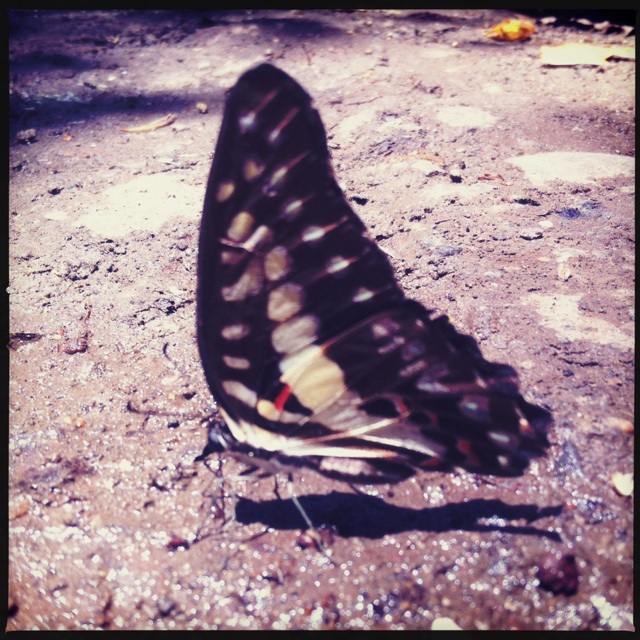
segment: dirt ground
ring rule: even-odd
[[[438,11],[10,12],[10,377],[8,629],[429,629],[456,625],[463,629],[633,629],[633,498],[625,485],[633,472],[635,60],[623,56],[593,65],[545,66],[539,48],[566,43],[634,46],[629,29],[537,15],[536,33],[524,42],[494,42],[483,31],[512,14],[500,11]],[[308,471],[295,477],[294,490],[324,537],[333,563],[312,546],[285,482],[241,476],[242,466],[224,455],[200,459],[215,406],[202,373],[194,334],[198,221],[226,92],[244,70],[268,60],[290,73],[312,94],[327,129],[336,175],[354,208],[389,255],[407,295],[450,317],[459,330],[476,337],[487,359],[511,364],[519,371],[524,395],[552,412],[551,447],[521,478],[501,479],[461,473],[425,473],[395,486],[364,487],[362,493]],[[122,131],[173,113],[178,117],[171,125],[145,132]]]

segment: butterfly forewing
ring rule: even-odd
[[[434,320],[420,304],[407,300],[397,284],[388,260],[366,233],[365,227],[349,206],[332,173],[324,129],[307,93],[290,76],[270,65],[262,65],[244,74],[229,94],[208,185],[200,236],[198,276],[198,338],[205,374],[233,436],[232,446],[250,447],[264,454],[311,466],[329,475],[360,476],[330,461],[345,457],[367,461],[367,473],[394,468],[398,476],[409,475],[417,468],[457,465],[485,473],[520,473],[530,457],[544,451],[547,412],[527,404],[519,394],[516,374],[510,367],[486,362],[472,338],[458,334],[443,316]]]

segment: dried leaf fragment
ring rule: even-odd
[[[121,127],[121,130],[127,132],[146,132],[155,130],[169,125],[175,122],[178,116],[174,114],[169,114],[169,115],[161,117],[143,125],[127,127]]]
[[[535,31],[535,26],[533,22],[529,20],[517,19],[506,19],[486,32],[485,35],[491,39],[503,41],[520,41],[528,39]]]

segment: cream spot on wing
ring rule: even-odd
[[[230,341],[244,339],[250,332],[250,328],[247,324],[239,323],[228,325],[221,329],[221,334],[223,338]]]
[[[258,414],[268,420],[292,424],[298,424],[306,417],[303,415],[285,411],[280,411],[270,400],[262,399],[258,401],[256,408]]]
[[[489,416],[489,401],[486,397],[480,396],[464,396],[458,404],[459,409],[462,414],[472,419],[486,421]]]
[[[288,166],[281,166],[272,173],[269,179],[267,186],[269,190],[273,189],[281,185],[285,178],[289,170]]]
[[[298,199],[287,202],[284,206],[281,211],[281,215],[286,219],[291,220],[298,216],[302,210],[304,203],[307,199]]]
[[[487,432],[487,434],[492,440],[501,445],[509,445],[511,442],[511,437],[509,434],[498,432],[492,431]]]
[[[341,256],[334,256],[327,261],[325,268],[329,273],[337,273],[345,269],[350,265],[352,261],[348,260]]]
[[[290,320],[278,326],[272,333],[272,344],[275,350],[281,353],[290,353],[298,350],[311,344],[317,338],[318,320],[314,316],[308,315],[303,316],[297,316]]]
[[[265,187],[265,190],[268,195],[274,195],[277,189],[281,187],[283,182],[290,170],[294,167],[306,157],[309,155],[309,152],[303,152],[291,160],[285,165],[278,167],[271,175]]]
[[[245,133],[253,128],[255,124],[256,120],[256,111],[251,111],[244,115],[239,118],[239,126],[242,132]]]
[[[243,174],[245,178],[249,183],[261,176],[264,170],[265,166],[257,160],[249,159],[244,162],[243,168]]]
[[[242,246],[246,251],[253,252],[257,249],[261,248],[270,243],[274,234],[266,225],[260,225],[255,231],[242,245]]]
[[[226,365],[231,368],[241,370],[245,370],[249,369],[251,365],[250,361],[244,358],[235,357],[224,355],[223,360]]]
[[[503,467],[508,467],[510,466],[509,459],[505,456],[499,455],[501,456],[497,456],[497,460],[499,464]]]
[[[299,108],[292,108],[289,112],[281,121],[270,133],[268,136],[268,140],[273,146],[283,131],[291,121],[299,112]]]
[[[257,398],[256,393],[238,381],[230,380],[226,380],[222,382],[222,387],[227,394],[251,407],[255,406]]]
[[[267,312],[269,319],[275,322],[284,322],[300,312],[302,305],[304,292],[303,287],[294,283],[287,283],[271,291],[268,297]]]
[[[394,321],[387,318],[373,322],[371,326],[371,332],[374,339],[383,338],[398,333],[400,326]]]
[[[225,181],[219,184],[216,196],[217,202],[224,202],[230,198],[233,194],[235,190],[235,185],[233,181]]]
[[[280,413],[280,412],[275,406],[272,402],[264,399],[260,399],[257,403],[256,407],[258,414],[265,418],[269,420],[276,421]]]
[[[320,239],[324,236],[325,232],[324,228],[316,225],[310,225],[304,229],[301,235],[303,241],[308,242]]]
[[[233,285],[222,287],[222,297],[226,302],[241,301],[258,294],[262,289],[263,279],[262,266],[259,260],[255,259],[248,264],[246,269]]]
[[[325,356],[323,350],[317,346],[313,346],[304,350],[291,359],[287,359],[286,370],[280,378],[281,382],[290,385],[295,391],[296,398],[307,408],[314,410],[331,403],[344,392],[345,382],[343,373],[338,364]]]
[[[365,301],[369,300],[374,296],[374,292],[369,289],[364,288],[360,287],[355,293],[352,298],[352,301],[356,303]]]
[[[278,92],[277,90],[273,90],[266,94],[258,105],[253,110],[248,112],[239,118],[238,123],[241,130],[244,133],[254,128],[256,124],[258,114],[277,96]]]
[[[284,246],[277,245],[265,255],[264,269],[267,279],[271,281],[275,281],[279,280],[289,273],[290,269],[290,258],[288,252]]]
[[[233,217],[227,231],[227,237],[231,240],[238,242],[241,242],[247,239],[251,234],[253,230],[255,222],[254,216],[250,213],[245,211],[241,211]]]

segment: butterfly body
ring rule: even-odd
[[[305,90],[285,73],[267,63],[245,73],[229,94],[207,189],[199,243],[197,310],[198,343],[206,378],[227,425],[213,439],[236,455],[275,472],[283,468],[308,466],[325,475],[360,482],[400,480],[420,470],[459,467],[482,473],[513,475],[522,473],[531,457],[542,454],[547,444],[545,430],[551,418],[545,410],[525,402],[519,392],[516,372],[509,366],[486,362],[473,338],[458,333],[445,316],[432,318],[432,312],[404,296],[385,255],[368,236],[364,224],[349,206],[332,173],[323,125]]]

